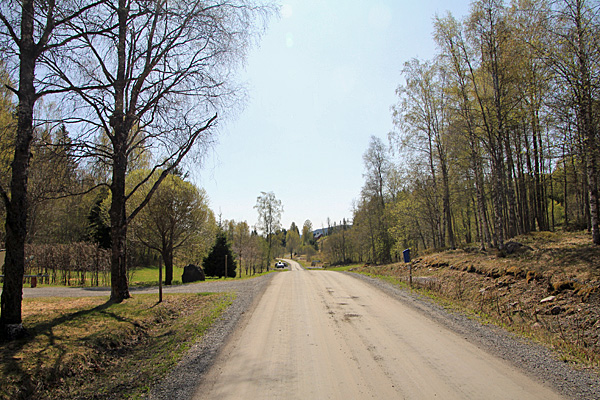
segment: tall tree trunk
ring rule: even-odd
[[[371,256],[370,261],[375,263],[376,253],[375,236],[373,227],[372,224],[371,217],[370,213],[367,217],[369,231],[369,235],[371,240],[371,247],[372,251],[371,252]]]
[[[479,211],[480,218],[481,242],[481,250],[485,250],[487,244],[487,247],[491,247],[491,236],[489,226],[489,221],[486,210],[486,205],[483,181],[483,174],[479,160],[475,160],[475,167],[474,165],[477,204],[477,208]],[[475,157],[479,158],[476,154]]]
[[[445,39],[450,53],[452,57],[452,65],[457,76],[460,90],[460,112],[466,124],[469,142],[471,162],[474,173],[477,203],[475,211],[478,232],[481,243],[481,250],[485,250],[486,244],[490,247],[490,238],[488,221],[485,209],[485,198],[483,184],[483,175],[480,157],[478,153],[479,141],[475,133],[475,126],[470,97],[472,89],[468,87],[467,80],[471,79],[476,95],[477,93],[477,85],[473,77],[473,70],[468,52],[461,46],[462,40],[455,41],[459,38],[449,35]],[[470,73],[470,77],[463,66],[462,61],[466,62]],[[475,96],[479,99],[479,95]]]
[[[590,220],[592,236],[592,242],[597,245],[600,245],[600,239],[599,208],[600,204],[598,184],[598,168],[597,157],[593,156],[588,166],[589,193],[590,205]]]
[[[15,145],[14,157],[12,163],[12,176],[10,184],[10,199],[7,193],[3,193],[3,197],[6,208],[6,249],[4,271],[4,281],[1,298],[0,329],[0,335],[10,339],[21,337],[27,333],[22,324],[22,293],[25,264],[25,246],[27,231],[27,217],[28,211],[27,190],[31,143],[33,139],[33,112],[36,99],[36,93],[34,85],[35,62],[38,56],[36,46],[33,39],[34,23],[34,0],[23,0],[22,5],[19,82],[17,117],[17,135]]]
[[[342,262],[345,264],[347,259],[345,235],[346,227],[346,221],[347,220],[343,219],[342,234],[342,258],[343,258]],[[292,254],[289,258],[293,258]]]
[[[22,293],[25,264],[25,249],[28,206],[27,195],[28,172],[30,156],[30,145],[32,140],[33,104],[32,96],[21,95],[20,103],[18,109],[18,134],[12,166],[11,193],[10,201],[6,205],[6,249],[4,271],[4,282],[2,291],[0,324],[4,335],[11,339],[18,337],[26,333],[22,325]],[[30,88],[33,94],[33,84]]]
[[[126,150],[128,129],[121,112],[115,111],[112,121],[114,132],[112,139],[114,152],[113,157],[113,169],[111,187],[112,199],[110,211],[112,247],[111,258],[111,300],[115,302],[120,302],[130,297],[128,288],[127,269],[127,249],[126,245],[127,235],[127,225],[125,183],[126,182],[127,162],[127,157]],[[115,103],[123,105],[122,97]]]
[[[452,216],[450,204],[450,192],[449,185],[448,168],[444,159],[441,163],[442,178],[443,188],[443,202],[444,224],[446,226],[448,237],[447,235],[449,247],[454,250],[456,247],[455,239],[452,221]]]
[[[428,153],[429,167],[431,175],[431,185],[433,193],[432,200],[432,217],[435,221],[436,228],[437,232],[433,234],[438,237],[434,239],[434,247],[438,247],[435,242],[439,241],[440,248],[445,245],[445,228],[442,220],[444,215],[440,215],[439,208],[438,184],[434,158],[434,148],[433,150],[434,143],[433,134],[430,130],[427,134],[428,138]]]
[[[384,210],[378,210],[378,234],[380,246],[379,254],[377,258],[382,263],[387,263],[391,262],[391,241],[389,236],[385,217]]]
[[[530,195],[530,205],[529,209],[533,211],[529,217],[529,223],[530,231],[534,231],[536,228],[536,221],[538,221],[538,196],[539,194],[537,189],[536,180],[534,177],[535,173],[533,168],[533,164],[531,160],[531,150],[527,133],[525,133],[524,137],[526,149],[526,157],[528,174],[527,175],[528,186]]]
[[[509,237],[513,237],[517,235],[517,215],[516,217],[517,210],[514,180],[513,178],[514,174],[514,163],[512,153],[512,149],[509,140],[509,135],[505,135],[504,145],[507,158],[507,165],[506,172],[507,176],[506,183],[506,188],[508,207],[508,233]]]
[[[536,218],[539,231],[547,231],[548,229],[546,218],[545,219],[546,214],[544,204],[544,200],[541,173],[541,167],[542,149],[539,148],[539,144],[538,137],[542,135],[538,131],[538,127],[537,123],[533,122],[532,130],[533,138],[532,136],[534,163],[534,181],[536,197]]]
[[[583,132],[585,148],[587,155],[587,170],[589,197],[589,223],[592,234],[592,242],[597,245],[600,245],[600,224],[599,220],[600,216],[600,204],[598,182],[598,165],[599,161],[598,134],[594,117],[592,90],[592,83],[590,67],[589,47],[589,34],[585,31],[590,29],[583,20],[584,9],[584,5],[582,1],[578,0],[575,7],[575,23],[577,31],[576,43],[577,47],[577,58],[579,78],[578,99],[579,115]]]
[[[567,168],[567,164],[565,147],[565,143],[563,143],[562,150],[563,172],[563,193],[564,215],[564,228],[568,230],[569,228],[569,212],[568,187]]]
[[[472,242],[472,238],[471,217],[471,202],[470,200],[466,202],[466,217],[464,218],[465,224],[465,239],[466,243],[470,243]]]
[[[598,141],[596,132],[593,125],[592,114],[591,94],[584,102],[582,115],[584,134],[584,141],[586,152],[586,161],[585,165],[587,173],[587,182],[588,196],[586,196],[586,210],[589,216],[587,219],[588,229],[592,234],[592,242],[597,245],[600,245],[600,224],[599,220],[600,216],[600,203],[598,183]]]
[[[506,227],[504,223],[504,203],[506,202],[505,183],[505,173],[503,143],[506,132],[504,124],[505,118],[505,111],[503,101],[505,96],[504,89],[504,76],[501,65],[502,59],[501,37],[498,27],[498,21],[491,17],[492,13],[492,8],[484,10],[490,17],[489,22],[489,36],[485,51],[488,53],[481,58],[485,59],[487,55],[489,58],[489,72],[493,87],[493,101],[494,113],[490,112],[490,116],[495,114],[495,122],[486,122],[486,127],[489,143],[492,162],[492,174],[494,193],[494,201],[493,199],[495,228],[494,237],[498,250],[504,250],[504,241]],[[481,111],[485,110],[484,106]]]
[[[476,199],[474,196],[472,199],[474,213],[475,221],[475,228],[476,240],[480,241],[481,245],[485,247],[485,243],[483,238],[483,234],[481,232],[480,222],[479,211],[477,206]]]
[[[552,171],[549,171],[550,189],[550,196],[549,196],[551,200],[551,231],[555,232],[555,215],[554,194],[554,187],[553,180]]]
[[[113,180],[111,185],[112,197],[112,201],[110,211],[112,244],[111,259],[111,300],[115,302],[120,302],[130,297],[128,288],[127,269],[127,250],[126,245],[127,231],[125,189],[126,156],[123,153],[120,158],[116,152],[113,168]]]
[[[494,241],[494,246],[500,250],[504,250],[504,238],[503,209],[502,204],[504,196],[503,193],[502,170],[501,162],[499,160],[499,154],[492,156],[493,162],[492,171],[493,189],[494,229],[494,233],[493,237]]]
[[[583,153],[583,158],[581,176],[581,184],[582,214],[583,221],[587,230],[591,232],[591,213],[590,200],[589,173],[588,154]]]
[[[519,234],[530,233],[529,214],[528,192],[527,189],[526,176],[522,151],[516,153],[517,167],[517,195],[519,208],[518,211],[519,218],[518,219]],[[518,131],[515,134],[516,144],[518,149],[522,149],[521,136]]]
[[[112,143],[113,147],[113,170],[111,186],[112,200],[110,211],[112,244],[111,263],[111,301],[120,302],[130,297],[127,276],[127,250],[126,245],[127,227],[125,183],[127,168],[127,148],[128,136],[131,125],[125,113],[126,63],[126,52],[127,22],[129,11],[126,0],[119,0],[118,12],[119,25],[117,49],[117,72],[114,85],[114,110],[109,123],[113,129]]]

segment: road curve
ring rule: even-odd
[[[556,392],[527,376],[509,364],[489,354],[435,322],[422,316],[418,312],[358,279],[337,272],[304,270],[296,263],[288,260],[291,271],[280,272],[272,280],[254,309],[248,312],[197,389],[193,399],[365,399],[424,399],[561,399]]]

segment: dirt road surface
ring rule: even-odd
[[[274,277],[255,308],[247,313],[196,391],[193,399],[397,399],[552,399],[561,398],[556,392],[527,376],[511,365],[485,352],[461,337],[384,293],[353,277],[334,272],[303,270],[297,263],[289,261],[291,269]]]

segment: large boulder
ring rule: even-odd
[[[182,282],[185,283],[200,281],[205,281],[205,274],[202,268],[192,264],[190,264],[184,267],[184,271],[182,275]]]

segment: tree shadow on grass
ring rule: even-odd
[[[0,399],[29,399],[35,396],[36,392],[43,390],[48,383],[60,377],[60,368],[68,351],[67,347],[57,344],[57,338],[54,332],[55,328],[69,321],[97,312],[103,312],[115,303],[109,300],[105,303],[92,308],[63,315],[48,321],[41,322],[28,327],[28,336],[17,340],[0,342],[0,367],[3,371],[4,376],[19,382],[15,385],[8,385],[19,388],[18,393],[9,393],[7,385],[1,385],[0,390]],[[20,362],[23,358],[17,355],[40,335],[47,335],[49,342],[48,346],[36,353],[35,368],[24,370],[25,363]],[[56,358],[51,367],[45,366],[44,361],[50,357]],[[113,313],[106,313],[117,319],[123,320]],[[49,352],[58,352],[58,355],[50,355]]]

